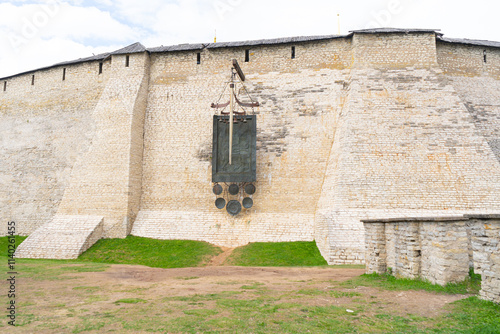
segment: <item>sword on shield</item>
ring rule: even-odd
[[[233,143],[234,121],[234,115],[245,115],[245,111],[241,112],[236,111],[235,108],[236,104],[237,104],[243,107],[259,107],[259,102],[253,102],[247,103],[239,101],[236,95],[235,90],[235,79],[236,73],[239,77],[242,83],[245,81],[245,76],[238,63],[236,59],[232,59],[232,64],[233,66],[231,70],[232,72],[230,84],[230,101],[226,103],[218,104],[212,103],[211,108],[226,108],[229,104],[229,112],[221,111],[221,114],[229,115],[229,165],[233,164],[232,163],[232,151]]]

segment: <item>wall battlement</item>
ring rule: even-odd
[[[155,238],[204,240],[218,245],[237,246],[256,241],[315,240],[328,263],[361,263],[364,259],[364,231],[361,220],[424,213],[435,215],[483,213],[500,207],[500,126],[499,95],[500,49],[493,41],[489,45],[451,42],[432,30],[356,31],[346,36],[326,36],[231,43],[197,44],[147,49],[137,44],[112,53],[0,79],[7,84],[0,94],[0,123],[3,129],[0,155],[11,164],[1,165],[0,215],[3,220],[16,220],[21,234],[29,234],[56,216],[103,216],[104,237],[124,237],[130,233]],[[257,181],[253,207],[234,217],[216,208],[211,190],[212,114],[210,103],[215,102],[229,76],[232,58],[238,60],[248,79],[247,90],[261,105],[257,110]]]

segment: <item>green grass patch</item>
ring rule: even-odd
[[[230,257],[226,260],[227,264],[239,266],[274,266],[278,267],[307,266],[322,266],[327,265],[326,261],[321,255],[317,247],[315,242],[289,242],[267,243],[257,242],[259,243],[252,243],[234,250]]]
[[[54,260],[22,259],[22,263],[49,261],[43,263],[64,263],[72,265],[88,262],[112,264],[132,264],[163,268],[199,267],[204,265],[213,257],[222,252],[220,248],[205,242],[185,240],[162,240],[131,236],[124,239],[101,239],[76,260]],[[230,257],[226,260],[226,264],[238,266],[280,266],[289,267],[312,266],[327,266],[327,262],[323,258],[314,242],[280,242],[276,243],[254,243],[235,249]],[[6,257],[8,241],[8,237],[0,237],[0,249]],[[335,266],[341,268],[365,268],[361,265]],[[16,236],[16,246],[28,237]],[[55,277],[65,269],[63,268],[55,269]],[[84,265],[75,271],[86,271]],[[30,271],[37,270],[36,266]]]
[[[433,292],[451,294],[476,294],[480,291],[481,281],[480,275],[477,275],[471,272],[468,279],[459,283],[450,283],[445,286],[436,285],[424,280],[417,279],[397,278],[391,275],[383,274],[365,274],[345,282],[341,283],[341,286],[349,288],[354,288],[358,286],[369,286],[376,287],[387,290],[423,290]]]
[[[79,286],[77,287],[73,287],[72,290],[82,290],[86,292],[91,292],[89,293],[95,292],[100,290],[100,287],[94,286]]]
[[[8,255],[8,245],[11,244],[8,236],[2,236],[4,237],[0,237],[0,256],[5,257],[9,256]],[[26,236],[16,236],[14,237],[15,243],[15,248],[16,248],[28,237]]]
[[[198,279],[201,277],[196,276],[193,276],[189,277],[175,277],[175,279],[182,280],[189,280]]]
[[[452,309],[452,312],[438,319],[437,323],[432,327],[436,328],[435,332],[472,333],[492,334],[500,332],[500,304],[482,300],[476,297],[471,297],[469,298],[460,300],[455,302],[451,305]]]
[[[312,296],[321,296],[339,298],[350,298],[357,297],[361,296],[361,294],[356,292],[349,292],[333,290],[313,289],[301,289],[297,291],[298,296],[299,295]]]
[[[198,294],[187,296],[180,296],[166,297],[162,299],[163,302],[176,301],[184,301],[195,302],[197,303],[201,301],[212,301],[235,296],[242,294],[240,292],[236,291],[223,291],[223,292],[208,294]]]
[[[106,270],[110,265],[98,264],[82,263],[76,260],[62,260],[40,259],[30,259],[16,258],[15,268],[17,272],[21,272],[23,277],[38,280],[56,280],[67,279],[71,277],[61,275],[74,273],[87,272],[98,272]],[[0,261],[7,263],[7,251],[10,238],[6,237],[0,237]],[[25,236],[15,236],[15,241],[16,249],[27,237]]]
[[[129,304],[146,303],[147,301],[143,299],[137,298],[123,298],[125,299],[121,299],[114,302],[116,304],[124,303]]]
[[[96,331],[101,329],[105,326],[105,322],[97,322],[93,319],[84,319],[82,324],[76,325],[72,332],[72,333],[76,333],[74,334],[90,331]]]
[[[242,284],[241,289],[248,290],[258,289],[262,287],[265,284],[258,282],[254,282],[253,284],[249,285],[243,285]]]
[[[289,293],[275,293],[271,295],[266,291],[254,291],[235,294],[224,293],[188,296],[168,300],[176,300],[175,309],[182,311],[183,315],[170,317],[162,321],[161,326],[152,330],[152,322],[143,325],[142,330],[160,331],[164,330],[175,333],[280,333],[347,333],[356,332],[356,326],[352,322],[354,315],[347,312],[344,307],[307,305],[296,302],[281,302],[282,298],[290,298]],[[193,308],[189,306],[202,301],[205,305],[200,308]],[[133,328],[139,328],[135,324]]]
[[[97,294],[98,285],[81,285],[74,281],[73,285],[69,275],[60,275],[62,288],[60,296],[72,295],[74,299],[64,304],[58,297],[39,288],[25,293],[30,296],[30,303],[24,303],[18,318],[19,324],[25,332],[44,332],[58,329],[63,332],[109,332],[126,333],[149,332],[166,333],[390,333],[500,333],[500,305],[480,300],[475,297],[465,299],[446,305],[442,315],[416,315],[385,307],[387,299],[382,302],[371,300],[363,291],[351,290],[344,287],[373,286],[385,290],[406,290],[410,289],[440,292],[448,292],[429,283],[395,279],[384,275],[365,275],[346,282],[309,280],[298,282],[287,290],[257,281],[234,281],[242,287],[232,287],[235,291],[220,291],[213,293],[174,296],[168,295],[143,296],[130,293],[136,289],[133,285],[127,290],[115,291],[112,287]],[[37,275],[46,275],[42,267],[52,273],[74,272],[75,269],[93,271],[107,265],[96,263],[70,263],[66,261],[42,260],[30,260],[30,266],[41,267]],[[51,313],[39,314],[43,300],[54,299],[53,304],[42,306]],[[179,280],[195,279],[195,275],[183,277]],[[310,287],[310,282],[315,282],[319,287]],[[114,293],[128,292],[125,296]]]
[[[212,257],[220,253],[221,249],[206,242],[183,240],[160,240],[133,236],[129,236],[124,239],[101,239],[77,259],[83,261],[116,264],[128,264],[143,265],[151,267],[168,268],[196,267],[202,266]]]
[[[77,277],[66,276],[70,274],[86,272],[101,272],[106,270],[109,266],[108,264],[92,263],[84,263],[73,260],[58,260],[36,259],[16,259],[16,271],[22,273],[22,277],[29,278],[36,280],[64,280]]]
[[[208,316],[219,314],[217,310],[207,309],[193,309],[191,310],[184,310],[183,313],[187,315],[191,315],[198,316],[204,318]]]

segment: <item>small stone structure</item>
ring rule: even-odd
[[[15,255],[18,258],[35,258],[58,259],[76,259],[81,254],[89,248],[97,241],[102,238],[103,232],[103,216],[66,216],[60,215],[54,217],[53,221],[44,225],[31,234],[17,249]]]
[[[476,273],[480,273],[482,277],[482,287],[480,293],[482,299],[500,302],[500,215],[468,215],[444,217],[398,218],[364,220],[366,248],[366,273],[386,273],[390,267],[395,277],[420,278],[428,280],[432,283],[443,285],[452,282],[461,282],[468,276],[469,269],[472,263]]]

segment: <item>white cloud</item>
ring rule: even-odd
[[[40,5],[36,4],[28,4],[19,6],[15,6],[11,4],[0,4],[0,28],[8,30],[8,31],[26,39],[35,37],[48,38],[70,38],[79,40],[92,38],[95,39],[117,41],[138,37],[138,34],[130,27],[112,18],[109,12],[104,12],[94,7],[78,7],[63,3],[52,2],[51,4]]]
[[[106,52],[110,50],[108,46],[102,47],[90,47],[70,40],[57,38],[43,40],[38,38],[33,40],[29,44],[25,46],[22,53],[16,54],[13,53],[1,56],[0,77],[10,75],[43,67],[52,65],[59,62],[76,59]],[[113,45],[110,49],[118,49],[120,45]],[[2,64],[9,64],[5,66]]]
[[[102,5],[107,6],[109,7],[113,5],[113,1],[109,0],[95,0],[95,2]]]
[[[125,40],[136,39],[140,35],[131,27],[121,23],[114,19],[109,12],[104,12],[94,7],[83,8],[66,5],[62,5],[60,12],[53,20],[52,24],[47,27],[46,35],[72,38],[79,39],[96,39],[119,42]]]
[[[90,50],[96,50],[100,45],[104,45],[109,52],[110,45],[127,44],[139,39],[140,35],[136,30],[112,18],[109,12],[105,12],[93,7],[79,7],[70,5],[66,3],[57,3],[52,1],[41,4],[23,4],[16,6],[9,3],[0,3],[0,76],[10,75],[19,71],[23,71],[50,65],[57,61],[67,60],[91,55]]]
[[[419,27],[440,29],[447,37],[466,38],[470,38],[500,41],[500,31],[498,21],[498,14],[500,11],[500,3],[487,0],[463,1],[407,0],[401,0],[405,5],[401,14],[394,17],[393,25],[399,27]]]
[[[162,6],[157,12],[151,25],[152,29],[158,37],[161,36],[165,38],[167,44],[174,43],[197,42],[209,42],[211,39],[206,37],[214,27],[210,23],[210,12],[204,10],[204,6],[199,5],[196,0],[190,1],[183,1],[178,4],[173,3]]]
[[[115,10],[115,14],[121,18],[133,24],[142,25],[148,25],[154,22],[151,22],[156,19],[157,13],[163,6],[167,6],[172,3],[176,3],[178,1],[150,0],[144,0],[140,1],[132,0],[115,0],[113,2]],[[185,2],[182,0],[179,2]]]

